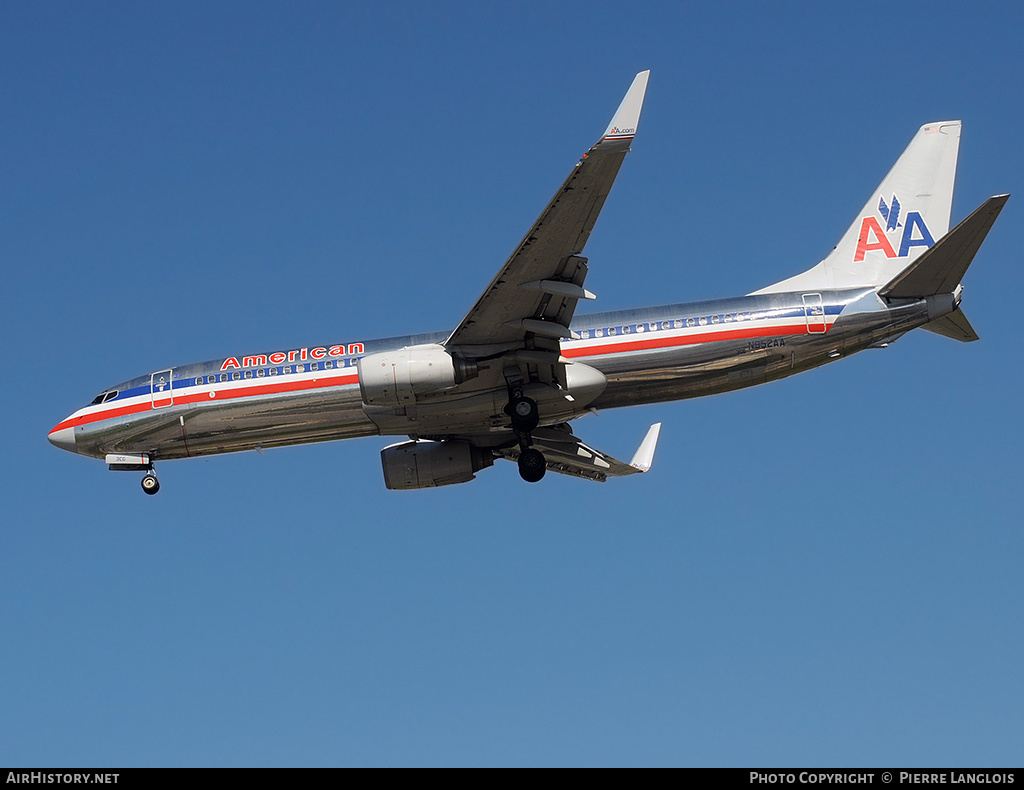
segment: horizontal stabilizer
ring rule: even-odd
[[[963,342],[971,342],[979,339],[979,337],[961,310],[957,308],[953,312],[925,324],[922,328],[928,331]]]
[[[883,287],[878,293],[887,298],[918,298],[954,292],[1010,195],[1001,195],[990,198],[968,217],[925,252],[913,263]]]

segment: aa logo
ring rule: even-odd
[[[882,196],[879,200],[878,214],[885,223],[885,229],[874,215],[862,218],[854,262],[863,261],[867,252],[878,250],[884,253],[887,258],[906,257],[912,247],[920,246],[929,247],[934,244],[934,240],[919,212],[908,212],[904,221],[900,221],[901,207],[897,196],[893,195],[888,206]],[[898,254],[886,233],[894,231],[899,232],[900,227],[902,231]]]

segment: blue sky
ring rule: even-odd
[[[1019,765],[1024,760],[1022,435],[1019,327],[1023,95],[1020,4],[637,3],[61,3],[0,5],[0,224],[7,373],[0,572],[0,765]],[[106,386],[156,369],[230,354],[454,327],[582,153],[598,138],[637,70],[653,70],[638,136],[586,250],[598,310],[738,295],[807,269],[830,249],[920,125],[956,117],[964,121],[953,222],[993,194],[1015,192],[965,280],[964,309],[983,340],[964,345],[924,332],[798,377],[717,398],[606,412],[577,424],[588,442],[627,459],[651,422],[665,424],[652,473],[599,486],[554,475],[531,487],[501,463],[467,485],[405,494],[385,491],[378,459],[383,437],[163,464],[159,496],[143,496],[137,478],[51,448],[47,430]]]

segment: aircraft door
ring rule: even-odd
[[[822,298],[820,293],[802,294],[805,317],[807,328],[809,334],[820,334],[826,331],[825,315]]]
[[[173,373],[173,368],[168,370],[157,372],[151,374],[151,387],[152,409],[162,408],[173,405],[173,393],[172,389]]]

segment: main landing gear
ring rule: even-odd
[[[526,481],[532,483],[539,482],[543,477],[546,471],[546,462],[542,453],[538,450],[528,446],[526,449],[522,450],[518,459],[518,466],[521,477]]]
[[[149,495],[154,495],[160,490],[160,484],[154,472],[151,470],[142,478],[141,485],[144,492]]]
[[[532,442],[530,434],[539,424],[539,411],[535,401],[522,395],[520,391],[510,391],[510,400],[504,411],[509,415],[512,427],[520,441],[520,454],[518,460],[518,466],[521,477],[528,482],[535,483],[542,479],[546,471],[546,462],[543,454],[531,446]]]
[[[513,429],[520,432],[528,433],[535,429],[539,422],[539,412],[536,402],[529,398],[520,395],[512,397],[506,409],[511,419]]]

